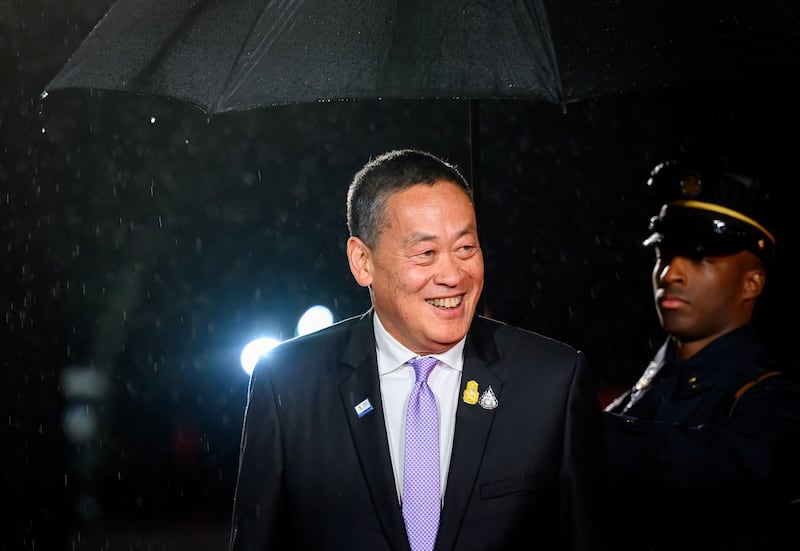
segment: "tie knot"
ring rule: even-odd
[[[433,368],[438,364],[438,360],[431,356],[427,356],[423,357],[419,357],[409,360],[409,364],[414,368],[415,372],[416,381],[426,381]]]

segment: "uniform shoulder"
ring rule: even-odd
[[[785,356],[765,353],[761,355],[758,368],[755,373],[751,374],[750,378],[738,387],[733,396],[733,400],[729,413],[730,416],[740,403],[748,402],[769,401],[772,405],[790,403],[800,406],[800,364],[796,361]]]
[[[769,346],[765,346],[759,358],[759,366],[760,370],[759,377],[767,378],[777,374],[781,375],[781,380],[792,380],[800,382],[800,361],[785,353]]]

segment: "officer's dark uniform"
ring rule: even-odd
[[[611,487],[617,550],[712,550],[717,549],[800,550],[800,504],[790,504],[800,498],[800,386],[797,381],[798,366],[768,354],[753,326],[748,324],[717,339],[685,362],[672,357],[669,337],[633,388],[608,405],[605,414]],[[772,234],[748,214],[756,205],[757,183],[739,175],[693,169],[678,162],[656,166],[648,183],[664,204],[659,215],[650,220],[653,233],[644,243],[660,247],[662,254],[695,257],[725,255],[750,249],[769,265],[775,243]]]

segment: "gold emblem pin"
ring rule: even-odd
[[[475,380],[471,380],[467,382],[466,388],[463,392],[463,401],[468,404],[473,405],[477,403],[479,398],[478,389],[478,384]]]

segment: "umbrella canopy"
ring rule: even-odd
[[[450,2],[354,0],[269,1],[265,0],[118,0],[44,90],[78,87],[162,95],[190,102],[210,114],[282,104],[332,100],[392,98],[514,98],[538,100],[565,105],[585,98],[655,87],[750,78],[758,75],[795,71],[800,47],[798,9],[780,0],[705,2],[687,0],[519,1],[462,0]]]
[[[382,0],[117,0],[42,93],[64,88],[115,90],[165,96],[189,102],[210,115],[265,106],[338,100],[397,98],[464,98],[468,100],[470,169],[479,218],[481,209],[479,99],[528,99],[560,104],[565,113],[569,102],[657,87],[741,80],[796,71],[800,52],[799,9],[780,0],[700,2],[693,0],[599,0],[592,2],[577,0],[453,0],[445,2]]]
[[[556,102],[561,100],[557,65],[542,2],[506,3],[506,9],[497,9],[494,2],[454,2],[347,0],[298,2],[235,0],[211,0],[191,2],[180,0],[118,0],[46,89],[81,87],[164,95],[191,102],[210,114],[272,105],[325,100],[415,97],[528,97]]]

